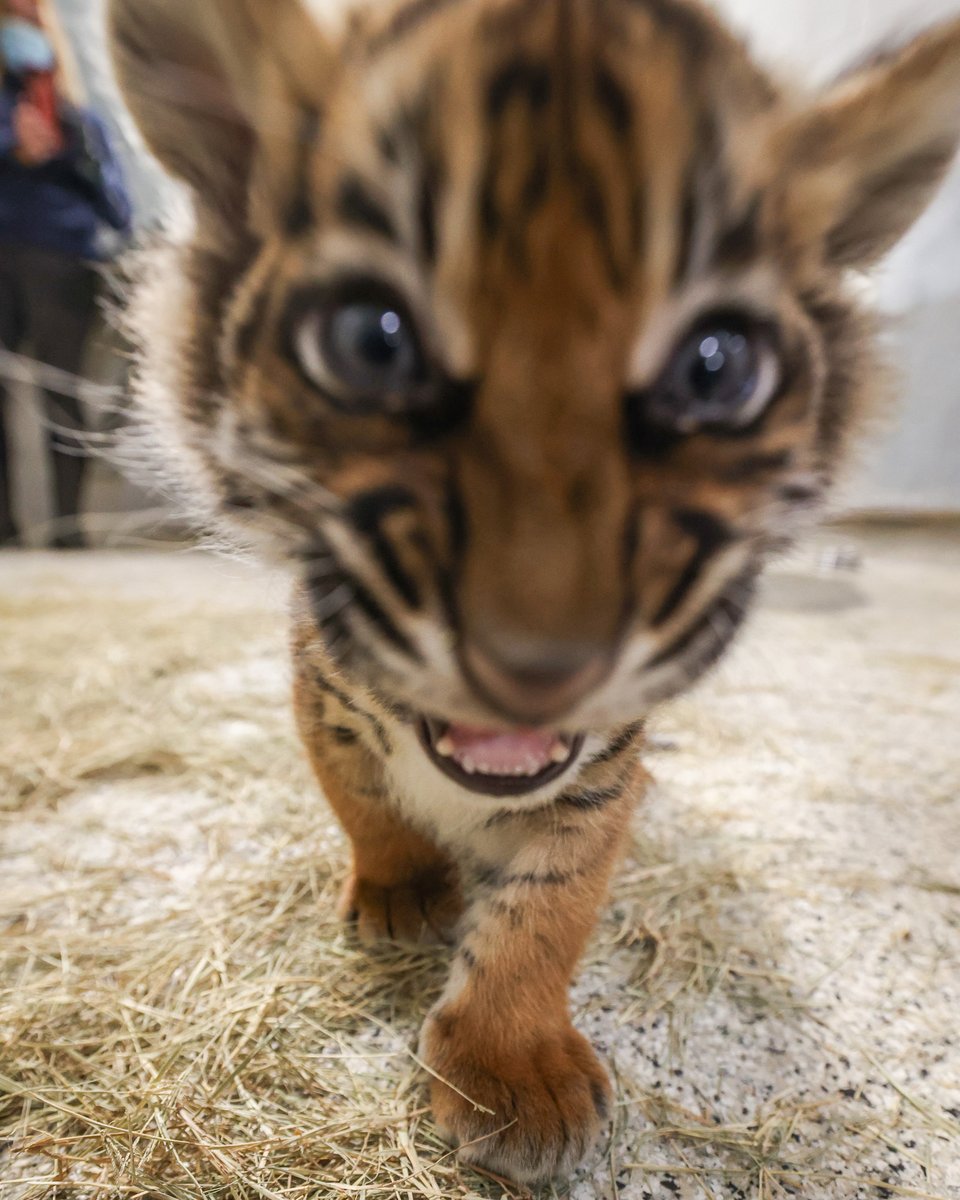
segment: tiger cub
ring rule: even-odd
[[[320,783],[354,846],[341,909],[364,940],[442,938],[455,947],[448,983],[421,1031],[436,1121],[466,1161],[527,1183],[569,1172],[591,1146],[606,1121],[612,1092],[597,1055],[569,1019],[568,985],[604,898],[640,791],[643,718],[713,665],[743,623],[760,569],[814,514],[880,381],[870,323],[857,304],[849,271],[871,267],[921,214],[954,153],[960,129],[960,20],[856,68],[820,95],[800,96],[773,83],[710,12],[690,0],[210,0],[112,0],[112,37],[120,81],[150,149],[193,196],[192,235],[149,261],[133,304],[143,349],[138,392],[205,517],[294,567],[295,713]]]

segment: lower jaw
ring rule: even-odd
[[[432,718],[420,717],[416,723],[417,734],[425,755],[436,768],[466,791],[492,798],[519,798],[533,794],[562,777],[576,762],[583,748],[586,735],[580,734],[563,738],[569,752],[565,760],[550,764],[536,774],[510,775],[496,775],[479,771],[469,772],[452,758],[440,754],[436,748],[446,726]]]

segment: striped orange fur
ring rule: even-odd
[[[960,21],[940,27],[810,96],[780,87],[704,6],[687,0],[208,0],[111,0],[112,39],[120,81],[151,150],[191,190],[195,217],[189,236],[152,252],[134,287],[132,322],[141,342],[140,403],[200,516],[293,568],[296,715],[323,790],[355,845],[342,908],[364,937],[440,937],[453,945],[450,980],[421,1037],[437,1121],[467,1160],[531,1183],[570,1171],[603,1127],[611,1094],[602,1065],[571,1024],[566,991],[608,886],[642,783],[642,725],[652,707],[685,688],[721,656],[743,621],[762,565],[817,513],[885,375],[849,273],[876,263],[922,211],[953,156],[960,131]]]

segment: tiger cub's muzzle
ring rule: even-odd
[[[420,741],[429,759],[439,770],[471,792],[498,797],[517,797],[532,793],[561,778],[576,763],[584,743],[584,734],[560,732],[544,727],[559,720],[606,680],[615,657],[598,645],[532,637],[498,637],[495,642],[467,641],[459,650],[461,670],[475,695],[510,724],[492,727],[459,724],[425,716],[419,723]]]
[[[495,643],[471,641],[461,648],[460,657],[462,670],[475,691],[496,711],[510,720],[532,725],[545,724],[559,719],[602,683],[612,669],[613,655],[599,646],[587,643],[563,642],[542,638],[513,638],[498,638]]]

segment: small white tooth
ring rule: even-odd
[[[558,740],[553,746],[550,753],[550,758],[553,763],[560,763],[564,762],[569,758],[570,752],[569,748],[562,742]]]
[[[463,770],[470,774],[475,774],[477,770],[476,764],[474,762],[468,755],[459,763]]]
[[[452,757],[455,751],[455,747],[452,739],[448,736],[444,735],[437,742],[435,747],[436,751],[440,756],[447,757]]]

